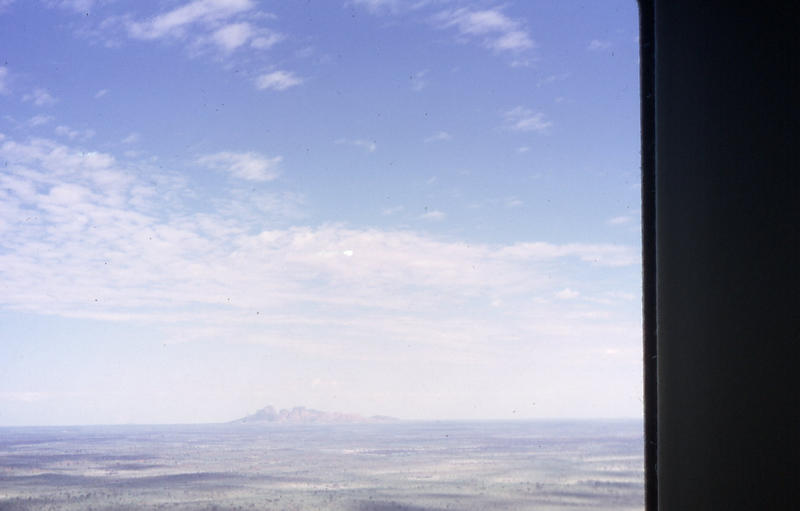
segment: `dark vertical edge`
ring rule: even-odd
[[[643,372],[644,418],[645,506],[647,511],[656,511],[658,507],[657,462],[657,371],[656,287],[655,156],[654,39],[654,17],[653,0],[639,0],[639,32],[641,135],[641,197],[643,296]]]

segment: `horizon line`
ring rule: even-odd
[[[644,421],[644,416],[634,417],[627,416],[621,417],[599,417],[546,417],[524,418],[483,418],[479,419],[469,418],[403,419],[392,417],[391,421],[380,423],[341,422],[337,423],[303,423],[269,422],[236,424],[240,419],[218,422],[172,422],[158,423],[136,422],[104,423],[78,423],[56,424],[0,424],[0,428],[48,428],[71,427],[104,427],[127,426],[219,426],[223,425],[244,426],[314,426],[370,426],[392,424],[398,423],[469,422],[554,422],[558,421],[565,422]]]

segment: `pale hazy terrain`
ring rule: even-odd
[[[276,423],[285,424],[357,424],[394,422],[399,419],[386,416],[372,416],[366,417],[352,413],[330,412],[312,409],[300,406],[289,409],[276,410],[273,406],[269,405],[252,414],[230,422],[234,424],[272,424]]]
[[[199,509],[234,510],[238,509],[388,511],[432,511],[450,509],[564,510],[568,509],[643,510],[643,460],[640,421],[520,422],[402,422],[387,424],[324,425],[246,424],[214,425],[0,428],[0,510]]]

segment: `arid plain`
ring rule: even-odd
[[[0,510],[131,510],[135,509],[212,510],[272,509],[277,510],[420,511],[494,509],[499,510],[643,510],[643,462],[640,421],[397,422],[382,424],[303,425],[261,424],[0,428]]]

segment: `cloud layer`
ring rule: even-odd
[[[502,245],[470,244],[403,229],[356,228],[334,223],[280,227],[275,215],[290,197],[266,196],[231,195],[229,202],[217,202],[208,211],[194,211],[183,203],[201,198],[200,191],[185,179],[137,164],[124,164],[110,154],[82,151],[51,140],[17,141],[0,137],[0,158],[9,163],[0,176],[0,277],[3,289],[0,303],[9,308],[45,314],[123,321],[134,320],[160,324],[174,341],[208,340],[268,343],[324,354],[337,346],[386,340],[424,342],[436,349],[489,349],[488,339],[527,336],[607,337],[635,334],[637,325],[608,321],[589,298],[605,297],[611,304],[614,289],[601,286],[579,292],[569,274],[638,264],[636,249],[614,244],[523,242]],[[222,152],[201,157],[196,164],[223,171],[245,180],[273,180],[275,160],[253,153]],[[501,323],[483,315],[493,308],[505,318]],[[559,304],[569,297],[571,303],[586,297],[588,301],[565,308]],[[445,215],[435,210],[425,217],[436,221]],[[260,211],[255,224],[248,215]],[[329,337],[333,327],[338,333],[335,340]]]

